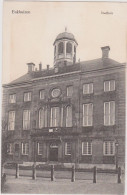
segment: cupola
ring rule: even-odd
[[[65,32],[59,34],[56,38],[53,45],[54,45],[54,66],[57,67],[65,66],[66,63],[67,66],[72,64],[76,62],[76,48],[78,44],[73,34],[68,32],[67,31],[65,28]]]

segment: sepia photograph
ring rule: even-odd
[[[2,83],[1,90],[2,94],[1,111],[1,193],[6,194],[103,194],[110,194],[125,195],[125,176],[126,114],[126,73],[127,51],[127,3],[117,2],[69,2],[59,1],[55,2],[37,1],[21,1],[5,0],[3,3],[3,11],[2,28],[3,32],[2,41]]]

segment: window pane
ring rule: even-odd
[[[44,126],[44,122],[45,118],[44,113],[44,109],[40,109],[39,112],[39,128],[45,127]]]
[[[73,86],[68,86],[67,89],[67,96],[71,97],[73,94]]]
[[[16,94],[11,94],[9,97],[9,103],[16,103]]]
[[[72,44],[68,42],[66,47],[66,51],[67,53],[71,53],[72,51]]]
[[[30,128],[30,111],[28,110],[24,110],[23,113],[23,129],[25,130]]]
[[[58,46],[58,54],[64,53],[63,52],[64,46],[63,42],[60,42]]]
[[[115,89],[115,80],[111,80],[110,83],[110,91],[114,91]]]
[[[31,101],[31,92],[26,92],[28,93],[24,93],[24,101]]]
[[[44,99],[45,90],[41,90],[40,93],[40,99]]]
[[[40,141],[40,143],[38,143],[38,154],[41,155],[42,155],[43,151],[43,145]]]
[[[69,105],[66,109],[66,127],[72,127],[72,107],[70,106]]]
[[[104,91],[109,91],[109,81],[105,81],[104,84]]]
[[[59,107],[54,107],[52,108],[51,109],[51,113],[50,126],[53,127],[58,127],[60,124],[60,111]]]
[[[8,130],[14,130],[15,128],[15,111],[10,111],[9,113],[8,126]]]
[[[68,142],[66,143],[65,144],[65,154],[67,155],[71,155],[71,144],[72,143]]]
[[[90,83],[89,86],[89,94],[93,93],[93,83]]]

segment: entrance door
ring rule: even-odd
[[[53,144],[50,145],[50,161],[58,161],[58,145],[57,145],[53,143]]]

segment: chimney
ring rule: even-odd
[[[47,72],[49,69],[49,65],[47,65]]]
[[[35,64],[31,62],[32,63],[27,63],[28,67],[28,73],[30,73],[34,71],[34,68]]]
[[[42,69],[42,63],[40,61],[39,67],[39,71],[43,70]]]
[[[101,47],[102,51],[102,59],[108,58],[109,56],[110,47],[108,46],[104,46],[106,47]]]

